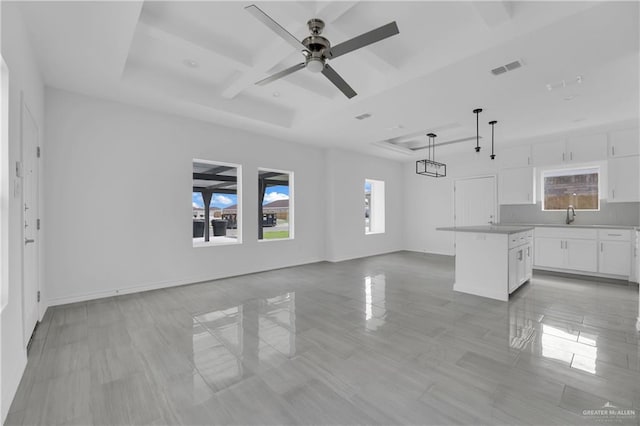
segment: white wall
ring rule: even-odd
[[[405,196],[406,209],[404,224],[404,236],[405,246],[407,250],[448,255],[454,255],[454,233],[446,231],[437,231],[436,228],[454,226],[454,207],[453,188],[455,179],[474,176],[497,175],[497,163],[488,158],[488,154],[484,150],[477,154],[473,150],[474,145],[469,144],[469,152],[453,156],[441,157],[437,160],[447,164],[447,177],[435,178],[415,174],[415,161],[404,164]]]
[[[0,316],[1,341],[0,348],[1,397],[0,402],[1,420],[5,419],[26,364],[26,355],[23,339],[22,294],[22,202],[21,191],[16,198],[12,192],[16,183],[15,170],[15,163],[21,159],[20,136],[21,95],[29,107],[39,128],[43,128],[43,83],[16,3],[1,2],[2,55],[9,69],[9,130],[8,146],[1,146],[0,157],[2,163],[0,180],[2,197],[2,217],[0,233],[2,244],[0,253],[2,269],[1,279],[3,286],[8,287],[7,300],[3,300],[3,306]]]
[[[326,229],[327,247],[326,254],[327,260],[337,261],[401,250],[403,246],[404,196],[405,192],[403,172],[403,163],[330,148],[327,152],[326,172],[327,194],[326,216],[328,220]],[[365,235],[364,208],[364,184],[366,178],[385,181],[385,233]]]
[[[315,147],[283,142],[259,135],[168,115],[52,89],[46,89],[46,135],[48,148],[44,154],[45,172],[44,184],[47,236],[45,270],[50,304],[54,304],[152,288],[206,280],[324,260],[324,153]],[[241,164],[243,168],[242,200],[243,204],[243,244],[194,248],[192,244],[192,162],[194,158]],[[295,175],[295,240],[257,242],[257,171],[259,167],[293,171]]]

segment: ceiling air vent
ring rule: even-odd
[[[500,66],[491,70],[492,74],[497,76],[505,73],[508,71],[512,71],[521,67],[522,67],[523,63],[519,60],[517,60],[502,66]]]
[[[366,113],[359,115],[355,117],[355,118],[359,120],[363,120],[368,118],[372,116],[371,115],[370,113]]]
[[[501,66],[492,70],[491,71],[492,74],[495,75],[499,75],[507,72],[507,69],[503,66]]]

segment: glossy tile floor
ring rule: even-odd
[[[633,424],[638,425],[640,409],[640,356],[637,287],[538,275],[506,303],[452,292],[453,264],[451,258],[403,252],[335,264],[321,263],[211,282],[58,307],[49,310],[36,335],[25,374],[6,424],[342,424]]]

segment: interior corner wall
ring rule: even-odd
[[[27,361],[23,339],[22,292],[22,194],[20,188],[21,181],[15,176],[15,163],[21,159],[21,110],[22,98],[28,106],[39,128],[43,129],[43,104],[44,92],[42,79],[16,3],[8,2],[0,2],[1,14],[1,51],[9,71],[9,109],[8,144],[2,146],[0,153],[0,176],[2,199],[2,220],[0,232],[2,244],[0,251],[1,261],[0,265],[2,284],[7,286],[7,301],[3,300],[3,306],[0,315],[0,409],[2,423],[6,418]]]
[[[403,244],[404,201],[405,192],[403,170],[403,165],[399,162],[337,149],[328,149],[326,155],[326,210],[327,222],[325,231],[327,244],[326,256],[328,260],[333,262],[402,250]],[[385,233],[365,235],[365,218],[364,189],[365,179],[381,180],[385,182]]]
[[[324,154],[320,148],[276,140],[265,136],[54,89],[47,89],[45,106],[47,149],[44,156],[45,172],[44,185],[47,235],[45,268],[50,305],[239,275],[324,260]],[[242,244],[200,247],[194,248],[192,242],[192,159],[212,160],[242,165]],[[292,171],[295,175],[295,239],[258,242],[258,167]]]

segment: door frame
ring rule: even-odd
[[[21,107],[20,116],[20,154],[22,189],[20,208],[21,212],[20,218],[22,254],[21,259],[21,285],[22,307],[22,331],[24,348],[26,348],[29,343],[33,330],[30,330],[27,336],[27,331],[26,304],[28,299],[25,293],[26,284],[25,275],[25,253],[26,255],[25,244],[26,232],[24,227],[25,215],[24,205],[26,200],[25,195],[26,190],[25,183],[25,134],[24,130],[28,114],[35,127],[35,139],[33,148],[37,150],[39,146],[40,136],[40,129],[37,122],[24,98],[24,93],[20,92],[20,103]],[[36,156],[34,160],[34,167],[37,171],[33,184],[33,189],[35,193],[33,196],[36,212],[36,221],[39,217],[40,207],[40,187],[41,171],[38,157]],[[35,265],[34,269],[35,277],[35,287],[37,293],[41,291],[40,281],[41,275],[41,265],[40,240],[39,235],[36,239],[34,250],[35,256]],[[42,316],[41,307],[40,302],[36,302],[35,313],[36,311],[36,327]]]
[[[481,174],[483,175],[478,175],[463,177],[458,178],[454,179],[453,187],[454,191],[452,203],[453,203],[453,222],[454,228],[456,225],[456,197],[455,193],[458,181],[474,180],[476,179],[493,178],[494,183],[493,188],[495,205],[495,222],[499,224],[499,215],[500,217],[498,198],[498,178],[497,174]]]

